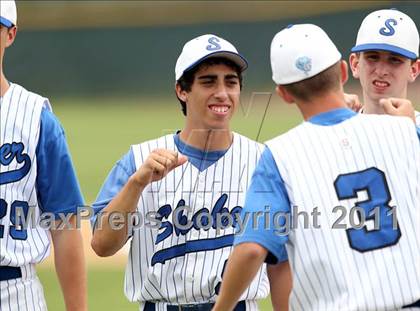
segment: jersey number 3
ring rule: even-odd
[[[369,231],[365,225],[359,229],[351,228],[346,230],[347,235],[351,248],[360,252],[364,252],[387,247],[397,244],[401,235],[398,224],[396,220],[390,212],[391,208],[389,205],[391,198],[388,186],[384,172],[374,167],[361,171],[347,174],[339,175],[335,181],[334,184],[337,195],[340,200],[353,199],[358,198],[357,191],[366,191],[368,195],[367,200],[357,202],[356,205],[364,210],[366,216],[366,220],[373,220],[376,214],[372,215],[377,206],[379,209],[379,227]]]

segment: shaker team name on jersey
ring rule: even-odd
[[[193,214],[191,221],[188,220],[188,217],[183,213],[189,209],[186,205],[183,199],[179,200],[174,211],[174,223],[167,221],[162,222],[160,228],[162,232],[158,234],[155,243],[156,245],[168,238],[175,232],[176,236],[185,235],[192,230],[202,230],[207,231],[211,229],[219,230],[231,227],[235,228],[237,223],[236,220],[242,210],[242,206],[236,206],[230,210],[224,206],[228,200],[228,194],[223,194],[216,202],[211,210],[205,207]],[[176,257],[183,256],[188,253],[213,250],[233,245],[234,233],[213,238],[194,240],[187,243],[180,244],[159,251],[154,254],[151,262],[152,266],[158,263],[162,263]],[[160,216],[157,220],[168,219],[172,212],[172,206],[168,203],[159,208],[158,213]]]
[[[15,182],[20,180],[27,175],[30,170],[31,166],[31,160],[28,154],[24,153],[25,147],[23,143],[11,142],[13,143],[6,143],[0,146],[0,164],[4,166],[8,166],[14,159],[18,163],[24,165],[19,168],[12,170],[0,173],[0,183],[1,185]]]

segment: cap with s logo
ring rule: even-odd
[[[1,0],[0,3],[0,24],[6,27],[10,27],[14,25],[17,25],[17,14],[16,5],[14,0]]]
[[[374,11],[365,17],[359,29],[355,46],[350,50],[353,52],[359,52],[376,50],[392,52],[403,56],[410,59],[415,59],[419,57],[419,32],[414,22],[409,16],[402,12],[395,9],[384,9],[382,10]]]
[[[237,64],[242,72],[246,69],[248,65],[246,60],[243,56],[239,54],[236,48],[231,43],[224,39],[212,34],[207,34],[195,38],[187,42],[184,46],[177,60],[175,68],[175,80],[177,81],[181,78],[185,71],[188,71],[206,59],[213,57],[222,57],[230,60]]]

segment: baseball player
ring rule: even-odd
[[[414,82],[420,72],[419,47],[419,33],[415,23],[407,14],[395,9],[381,9],[373,12],[366,16],[359,29],[355,46],[352,49],[349,61],[354,78],[359,79],[362,87],[364,104],[363,112],[380,114],[384,113],[399,114],[392,107],[411,103],[407,98],[407,89],[409,84]],[[420,127],[420,112],[415,111],[414,117],[416,124]],[[392,101],[392,105],[387,104],[385,100]]]
[[[342,85],[347,78],[347,67],[335,45],[321,28],[311,24],[291,25],[275,35],[271,45],[271,64],[277,93],[288,103],[296,103],[304,118],[304,122],[286,133],[268,141],[252,178],[251,185],[247,192],[243,215],[264,211],[270,206],[268,227],[263,220],[247,224],[243,234],[235,237],[235,247],[228,261],[221,290],[214,311],[230,310],[264,261],[271,262],[282,260],[287,252],[293,276],[293,286],[289,301],[290,310],[397,310],[413,304],[420,299],[420,242],[418,238],[420,225],[420,143],[413,122],[407,118],[372,114],[357,114],[346,107]]]
[[[185,116],[185,124],[182,130],[131,147],[129,151],[113,168],[103,186],[93,207],[95,211],[92,247],[99,256],[111,256],[131,237],[131,243],[125,278],[125,294],[129,300],[139,302],[141,310],[210,310],[219,291],[226,261],[231,251],[235,227],[239,226],[237,221],[254,168],[260,156],[261,145],[230,130],[230,120],[238,105],[242,81],[242,72],[247,68],[247,62],[230,42],[210,33],[195,38],[185,44],[175,66],[176,93]],[[233,310],[257,310],[257,300],[266,297],[269,291],[269,283],[265,269],[261,267]],[[142,225],[130,230],[131,225],[138,220],[131,220],[134,212],[146,219]],[[119,228],[113,228],[111,215],[122,215]],[[153,222],[146,216],[155,213]]]
[[[35,265],[48,256],[50,249],[50,236],[54,246],[55,266],[62,289],[67,310],[87,310],[86,295],[86,278],[81,234],[79,230],[71,230],[69,223],[74,226],[77,207],[83,205],[83,201],[68,150],[62,127],[52,112],[48,99],[27,90],[21,86],[6,79],[3,70],[3,59],[5,50],[13,44],[17,30],[17,15],[15,1],[1,1],[0,32],[1,89],[0,112],[1,121],[0,126],[0,305],[0,311],[31,310],[47,310],[42,287],[35,271]],[[41,219],[47,220],[51,219],[51,225],[41,225]]]

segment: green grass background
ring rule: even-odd
[[[59,99],[52,98],[51,102],[55,113],[64,127],[78,177],[87,203],[91,204],[94,200],[98,191],[112,166],[128,150],[130,145],[158,137],[162,135],[182,128],[184,119],[176,99],[109,98]],[[241,102],[232,121],[232,129],[237,132],[259,141],[264,141],[290,128],[300,122],[301,118],[296,108],[281,103],[277,98],[266,93],[254,95],[243,95]],[[124,263],[120,261],[114,264],[106,265],[101,262],[109,262],[109,259],[93,258],[88,256],[88,290],[89,310],[95,311],[112,310],[138,310],[138,304],[128,302],[123,293]],[[38,267],[39,276],[43,284],[49,310],[64,310],[62,294],[50,259]],[[271,310],[269,299],[262,302],[262,310]]]

